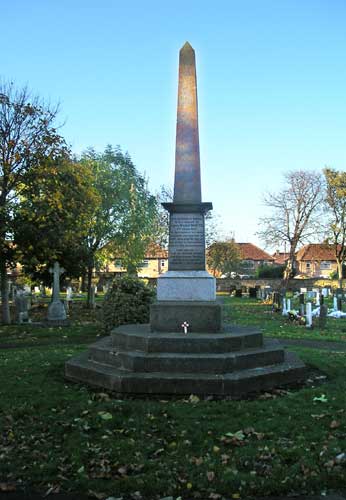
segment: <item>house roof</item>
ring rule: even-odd
[[[241,257],[243,260],[266,261],[274,261],[274,259],[271,255],[259,248],[255,245],[251,243],[237,243],[237,244],[239,248]]]
[[[286,260],[287,261],[289,257],[289,253],[276,251],[273,255],[274,260],[275,264],[282,265],[286,264]]]
[[[157,244],[150,244],[148,248],[145,255],[145,258],[156,258],[167,259],[168,257],[168,251],[164,249]]]
[[[297,252],[296,257],[296,261],[324,261],[322,260],[331,261],[335,261],[335,251],[333,245],[323,243],[321,244],[308,244],[303,247]]]

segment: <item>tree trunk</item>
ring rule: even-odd
[[[128,264],[126,270],[128,275],[132,277],[138,277],[137,268],[132,264]]]
[[[1,318],[3,324],[10,324],[11,322],[9,304],[9,298],[8,279],[6,269],[6,264],[5,260],[0,259],[0,275],[1,297]]]
[[[343,289],[342,288],[343,276],[342,261],[341,263],[338,259],[337,261],[337,268],[338,276],[339,288]]]
[[[91,292],[92,282],[93,266],[94,268],[93,263],[89,263],[87,270],[87,304],[86,304],[88,309],[91,309],[93,306],[91,302]]]
[[[283,288],[287,288],[288,283],[293,271],[294,266],[295,254],[295,247],[291,247],[289,257],[284,271],[282,285],[283,283]]]

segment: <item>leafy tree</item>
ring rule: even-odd
[[[215,242],[208,248],[207,253],[207,266],[212,272],[215,277],[219,273],[222,275],[230,276],[232,272],[236,271],[239,265],[240,261],[240,253],[238,245],[235,242],[233,238],[223,241],[219,241]]]
[[[13,214],[21,190],[25,184],[26,176],[47,156],[53,158],[65,148],[65,144],[54,125],[58,110],[45,104],[40,98],[32,95],[27,88],[16,89],[13,83],[0,83],[0,273],[2,308],[2,322],[6,324],[10,323],[7,268],[15,263],[15,249],[11,241],[13,233]]]
[[[51,283],[52,278],[48,270],[56,260],[65,268],[68,276],[78,278],[84,271],[86,258],[83,241],[92,223],[94,213],[100,201],[100,196],[93,186],[93,172],[87,164],[81,164],[73,160],[66,154],[53,160],[49,158],[42,162],[28,173],[25,184],[21,191],[20,202],[16,208],[14,220],[14,243],[20,255],[20,261],[25,272],[35,280],[43,281],[46,285]]]
[[[289,246],[289,256],[284,274],[284,281],[287,282],[293,272],[295,254],[299,243],[302,243],[310,238],[314,237],[320,232],[321,222],[321,211],[323,199],[323,181],[322,176],[318,173],[299,170],[289,172],[284,175],[285,183],[284,188],[277,193],[268,193],[264,199],[265,204],[271,211],[270,215],[259,220],[263,228],[258,234],[267,246],[280,245],[287,243]]]
[[[106,251],[111,256],[121,255],[122,260],[129,273],[134,273],[143,259],[147,246],[152,239],[153,223],[156,217],[157,205],[156,199],[148,192],[146,179],[138,173],[129,155],[123,153],[119,147],[108,146],[102,154],[90,149],[82,155],[81,163],[90,165],[94,173],[93,185],[101,197],[101,201],[94,214],[93,221],[84,242],[87,255],[88,295],[88,303],[90,303],[90,294],[93,269],[97,266],[99,260]]]
[[[327,225],[328,241],[333,245],[337,264],[338,277],[340,285],[342,288],[343,269],[346,258],[346,172],[337,171],[329,168],[324,169],[324,174],[326,182],[326,196],[327,220]]]

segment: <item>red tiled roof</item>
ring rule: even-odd
[[[335,251],[333,245],[325,244],[307,244],[298,251],[296,255],[296,260],[299,261],[323,261],[321,260],[331,261],[335,260]]]
[[[255,245],[251,243],[237,243],[238,246],[240,251],[241,258],[244,260],[267,261],[274,261],[274,259],[271,255],[259,248]]]
[[[155,258],[166,259],[168,258],[168,254],[167,250],[163,249],[163,248],[156,244],[151,244],[148,248],[145,255],[145,258]]]
[[[286,264],[286,260],[287,261],[289,257],[289,253],[282,252],[276,251],[273,255],[274,260],[275,264],[282,265]]]

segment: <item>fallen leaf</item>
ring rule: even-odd
[[[208,481],[212,482],[215,478],[215,473],[212,471],[208,471],[206,474]]]
[[[107,412],[102,411],[98,412],[98,415],[104,420],[109,420],[113,418],[112,414],[108,412]]]
[[[191,403],[195,403],[194,404],[199,402],[200,400],[198,396],[191,394],[189,398],[189,402]]]
[[[314,396],[313,401],[318,401],[323,403],[327,403],[328,399],[326,398],[325,394],[323,394],[319,397],[315,397]]]
[[[14,484],[8,483],[0,482],[0,491],[3,492],[7,492],[14,491],[16,490],[16,486]]]
[[[128,472],[127,467],[123,466],[121,467],[119,467],[117,471],[118,471],[119,474],[123,476],[128,474],[126,473]]]

